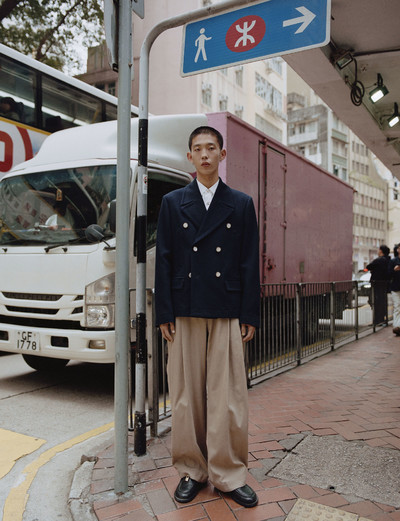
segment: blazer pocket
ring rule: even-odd
[[[186,280],[182,277],[177,277],[172,279],[172,289],[183,289],[184,285],[184,280]]]
[[[241,286],[240,281],[236,281],[229,280],[225,281],[225,286],[228,291],[233,291],[233,292],[237,291],[237,292],[241,290]]]

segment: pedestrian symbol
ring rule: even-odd
[[[187,24],[184,29],[182,64],[181,74],[184,76],[263,59],[321,46],[326,45],[330,39],[330,0],[267,0]]]
[[[207,40],[211,40],[211,37],[208,37],[204,34],[206,29],[202,28],[200,30],[200,36],[196,39],[195,44],[196,48],[197,46],[197,51],[194,62],[197,63],[200,53],[202,54],[203,61],[207,61],[207,57],[205,49],[205,43]]]

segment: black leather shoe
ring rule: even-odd
[[[202,483],[196,481],[192,479],[188,476],[182,478],[179,483],[175,491],[174,495],[175,501],[182,503],[186,503],[192,501],[196,497],[198,493],[202,488],[206,486],[206,482]]]
[[[243,486],[228,493],[233,500],[237,503],[244,507],[248,508],[256,506],[258,502],[258,498],[256,494],[252,488],[248,484]]]

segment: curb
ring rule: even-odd
[[[89,460],[83,456],[81,461],[84,460],[80,467],[75,472],[70,491],[68,500],[68,504],[73,521],[97,521],[97,518],[94,513],[88,497],[92,478],[93,468],[98,458],[94,457]]]

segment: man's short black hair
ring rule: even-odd
[[[390,250],[388,246],[386,245],[380,245],[379,249],[381,250],[384,255],[384,256],[388,256],[390,254]]]
[[[191,150],[192,144],[193,139],[198,135],[203,134],[209,134],[214,135],[217,139],[219,146],[222,151],[223,147],[223,137],[219,131],[212,127],[208,126],[201,126],[197,128],[190,134],[188,145],[189,145],[189,150]]]

